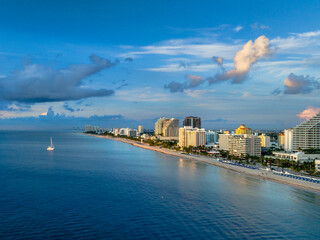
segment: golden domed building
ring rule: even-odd
[[[243,124],[238,128],[237,127],[235,134],[238,135],[249,134],[253,134],[253,133],[252,129],[251,129],[247,127]]]

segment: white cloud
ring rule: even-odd
[[[234,28],[234,31],[237,32],[241,31],[243,28],[243,26],[236,26],[238,27]]]

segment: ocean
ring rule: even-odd
[[[92,137],[70,132],[12,131],[0,131],[0,239],[7,239],[320,239],[320,194],[270,181],[259,179],[210,165],[181,159],[111,140]],[[49,144],[52,136],[56,150],[52,152],[46,151]]]

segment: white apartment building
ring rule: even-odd
[[[205,146],[206,144],[206,133],[205,129],[193,128],[189,126],[185,126],[187,127],[180,128],[179,131],[179,145],[181,148],[185,147],[194,146],[192,147]]]
[[[292,153],[282,152],[273,152],[273,156],[282,160],[284,160],[304,162],[307,161],[305,162],[315,161],[316,159],[320,159],[320,154],[306,154],[303,152],[296,152]]]
[[[284,150],[290,152],[293,150],[293,129],[291,128],[287,129],[285,129],[284,132]]]
[[[315,160],[315,170],[319,172],[320,172],[320,160]]]
[[[228,152],[232,155],[239,156],[247,156],[245,155],[254,156],[261,156],[261,139],[258,137],[251,134],[235,135],[226,134],[222,134],[220,135],[219,136],[219,148],[222,150],[230,151]]]
[[[174,138],[179,136],[179,119],[172,118],[163,121],[162,134],[163,137],[172,137]]]
[[[320,149],[320,113],[318,113],[318,114],[308,120],[293,128],[293,150],[305,149],[309,149],[313,148],[316,149]]]
[[[162,135],[163,133],[163,123],[165,120],[169,120],[169,118],[163,117],[159,119],[158,119],[156,123],[155,124],[155,135]]]

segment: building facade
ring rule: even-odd
[[[197,128],[201,129],[201,118],[199,117],[188,116],[190,117],[186,117],[183,122],[183,126],[189,126],[193,128]]]
[[[261,138],[261,147],[270,148],[270,136],[264,135],[266,134],[261,134],[262,135],[259,135],[260,140]]]
[[[163,133],[163,123],[165,120],[169,120],[169,118],[163,117],[159,119],[158,119],[156,123],[155,124],[155,135],[162,135]]]
[[[194,146],[192,147],[205,146],[206,144],[206,133],[204,129],[193,128],[189,126],[178,129],[180,130],[179,131],[179,145],[181,148],[185,147]]]
[[[236,135],[223,134],[219,135],[219,147],[221,150],[230,151],[228,152],[232,155],[239,156],[256,156],[260,157],[261,155],[261,139],[258,137],[251,134],[237,135]]]
[[[315,159],[320,159],[320,154],[306,154],[303,152],[296,152],[292,153],[282,152],[273,152],[274,157],[283,160],[295,161],[304,162],[311,162],[317,160]]]
[[[320,113],[318,113],[318,114],[308,120],[293,128],[293,150],[308,149],[314,148],[315,149],[320,149]]]
[[[284,148],[284,133],[279,133],[278,136],[278,147]]]
[[[293,150],[293,129],[291,128],[289,129],[285,129],[284,132],[284,150],[290,152]]]
[[[162,136],[165,137],[178,137],[179,135],[179,119],[170,118],[172,119],[163,120]]]
[[[212,145],[217,142],[219,141],[219,134],[216,132],[211,131],[207,131],[206,134],[206,145]]]
[[[144,127],[140,125],[138,127],[138,132],[140,135],[144,133]]]
[[[320,160],[315,160],[315,170],[318,172],[320,172]]]
[[[238,128],[236,129],[235,134],[238,135],[249,134],[253,134],[253,133],[252,129],[251,129],[247,127],[243,124]]]

